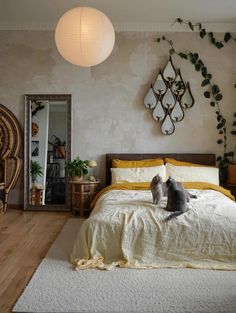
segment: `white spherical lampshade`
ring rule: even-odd
[[[68,61],[73,64],[82,66],[83,67],[89,67],[103,62],[111,53],[115,42],[115,32],[112,23],[106,15],[97,9],[86,7],[79,7],[70,10],[61,17],[56,27],[55,36],[56,45],[61,55]]]

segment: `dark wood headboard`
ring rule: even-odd
[[[140,160],[144,159],[163,158],[173,158],[179,161],[183,161],[188,162],[205,165],[211,166],[215,166],[216,159],[215,154],[194,154],[182,153],[184,154],[179,153],[175,153],[157,154],[152,153],[144,154],[139,154],[133,153],[135,154],[129,154],[123,153],[119,154],[115,153],[117,154],[106,154],[106,185],[110,185],[111,181],[111,173],[110,168],[112,168],[112,160],[114,159],[129,160]]]

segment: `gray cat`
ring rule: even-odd
[[[157,205],[160,201],[161,199],[164,195],[165,191],[163,187],[163,181],[160,175],[158,174],[155,176],[154,176],[151,182],[150,187],[152,194],[153,200],[153,204]]]
[[[166,210],[169,211],[173,212],[174,211],[175,212],[171,214],[166,218],[166,222],[188,211],[187,203],[190,199],[189,195],[188,194],[181,185],[177,184],[177,182],[172,178],[170,176],[166,183],[168,189],[167,192],[167,205]]]
[[[167,184],[165,183],[163,183],[163,181],[160,175],[158,174],[155,176],[154,176],[151,182],[150,187],[152,194],[153,200],[153,204],[157,205],[160,201],[162,197],[166,197],[167,195]],[[185,190],[180,182],[176,182],[177,186],[181,189],[186,193],[187,201],[188,203],[190,200],[190,198],[196,198],[198,197],[194,195]]]

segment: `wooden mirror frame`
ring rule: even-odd
[[[67,175],[65,181],[66,186],[65,195],[65,204],[56,204],[34,205],[30,205],[30,189],[30,163],[31,159],[29,154],[30,150],[29,143],[30,145],[30,139],[29,137],[31,124],[30,105],[32,100],[41,101],[39,100],[48,101],[66,101],[67,105],[66,120],[67,125],[66,150],[66,156],[65,161],[71,161],[71,102],[72,96],[69,94],[30,94],[25,96],[25,119],[24,148],[24,210],[45,211],[71,211],[70,186]]]

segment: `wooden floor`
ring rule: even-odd
[[[11,312],[11,309],[29,281],[40,262],[46,254],[49,248],[62,228],[64,224],[70,216],[70,213],[44,212],[25,212],[18,210],[8,210],[5,215],[0,215],[0,313],[4,313]]]

